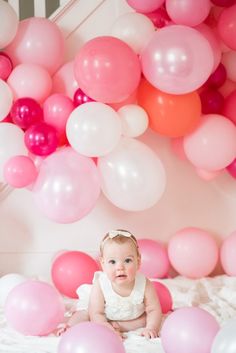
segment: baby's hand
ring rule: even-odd
[[[141,336],[143,336],[148,339],[153,338],[159,337],[158,336],[157,331],[154,329],[144,328],[140,333]]]
[[[56,336],[60,336],[67,331],[70,327],[67,323],[62,323],[64,324],[60,324],[58,328],[55,330],[55,334]]]
[[[114,331],[118,334],[118,336],[122,339],[124,338],[122,332],[121,332],[119,324],[115,321],[110,321],[109,323],[112,327]]]

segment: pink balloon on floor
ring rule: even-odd
[[[149,239],[139,239],[138,244],[141,255],[142,260],[141,262],[140,271],[150,278],[162,278],[167,276],[170,266],[168,257],[167,250],[164,245],[157,241]]]
[[[47,283],[34,280],[28,280],[13,288],[7,298],[4,309],[8,324],[17,331],[25,335],[42,336],[51,333],[64,318],[64,310],[65,310],[62,298],[54,287]]]
[[[78,298],[76,291],[79,286],[83,284],[91,284],[94,274],[94,272],[99,270],[98,264],[92,257],[85,253],[78,251],[65,251],[60,255],[58,255],[52,265],[51,273],[53,282],[59,292],[69,297],[74,298]]]
[[[152,283],[155,289],[159,299],[163,315],[171,311],[172,309],[173,303],[171,294],[169,290],[163,283],[155,281],[152,281]]]

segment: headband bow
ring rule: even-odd
[[[111,240],[112,239],[118,236],[122,236],[130,238],[133,235],[129,232],[124,230],[111,230],[110,232],[109,230],[108,236]]]

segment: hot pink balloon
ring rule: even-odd
[[[155,87],[165,92],[175,94],[182,94],[194,91],[202,85],[208,78],[212,71],[214,63],[213,53],[209,43],[197,30],[186,26],[178,25],[172,25],[161,29],[155,32],[152,38],[144,49],[141,56],[142,71],[146,79]]]
[[[11,60],[9,56],[3,52],[0,52],[0,79],[5,80],[7,79],[11,72],[13,68],[13,65]]]
[[[224,103],[224,98],[222,94],[218,91],[216,89],[212,89],[206,88],[200,94],[201,101],[202,107],[202,113],[205,114],[209,114],[213,113],[220,114],[222,111]]]
[[[28,280],[13,288],[7,298],[4,310],[8,324],[17,331],[25,335],[42,336],[50,333],[56,329],[57,325],[63,321],[64,317],[64,307],[62,298],[54,287],[44,282],[33,280]]]
[[[153,23],[156,28],[161,28],[166,26],[170,24],[171,22],[171,20],[166,11],[165,7],[161,7],[156,10],[152,12],[148,13],[146,13],[146,15]]]
[[[32,98],[27,97],[23,98],[20,98],[15,101],[11,108],[10,115],[14,123],[23,129],[27,129],[28,128],[32,125],[38,122],[43,120],[43,111],[39,103],[35,100]]]
[[[25,187],[29,185],[34,182],[37,176],[37,170],[34,163],[29,157],[25,156],[17,155],[19,156],[14,156],[9,159],[6,163],[4,167],[4,177],[6,182],[11,186],[15,188],[20,188]]]
[[[122,341],[116,333],[112,330],[104,325],[93,322],[82,322],[71,328],[66,332],[62,336],[58,346],[58,353],[89,353],[93,352],[100,353],[106,353],[110,352],[115,353],[125,353],[124,345]]]
[[[185,353],[209,353],[211,349],[212,343],[220,327],[213,315],[200,308],[194,307],[187,307],[176,310],[167,317],[163,325],[161,332],[161,341],[165,353],[174,353],[178,352]]]
[[[163,283],[155,281],[152,281],[152,283],[155,289],[158,296],[161,308],[163,314],[165,314],[171,311],[172,311],[172,309],[173,303],[171,294],[169,290]]]
[[[236,38],[235,34],[236,26],[236,4],[229,7],[230,8],[225,8],[222,12],[218,20],[217,27],[220,36],[224,43],[230,48],[234,50],[236,50]]]
[[[224,239],[223,240],[220,249],[220,258],[223,269],[225,273],[229,276],[236,276],[236,264],[235,260],[236,256],[236,232],[234,232]]]
[[[75,107],[76,107],[82,104],[94,101],[93,99],[89,97],[79,88],[75,91],[73,99]]]
[[[157,9],[166,1],[164,0],[144,0],[146,1],[140,0],[127,0],[127,3],[138,12],[145,13],[149,13],[156,10]]]
[[[6,53],[10,56],[15,66],[21,63],[30,64],[35,64],[39,65],[45,69],[51,74],[55,72],[63,62],[64,52],[64,39],[62,33],[56,23],[49,20],[49,19],[38,17],[32,17],[27,19],[26,19],[19,22],[18,30],[16,35],[8,47],[5,48]]]
[[[98,264],[92,257],[85,253],[80,251],[65,251],[56,257],[52,265],[51,274],[53,282],[59,292],[71,298],[78,298],[76,291],[79,286],[83,284],[92,284],[94,272],[99,270]]]
[[[235,158],[232,163],[227,166],[226,169],[232,177],[236,179],[236,158]]]
[[[69,61],[60,67],[57,72],[56,72],[52,78],[52,82],[53,86],[52,89],[52,93],[60,93],[66,95],[70,98],[73,99],[74,94],[76,90],[77,88],[78,90],[78,84],[75,78],[74,73],[74,61]]]
[[[90,158],[77,154],[72,148],[68,147],[60,150],[54,153],[45,159],[41,165],[38,177],[34,185],[33,191],[35,200],[37,205],[43,214],[53,221],[60,223],[70,223],[75,222],[87,215],[94,207],[100,193],[100,178],[95,164]]]
[[[157,241],[149,239],[139,239],[138,244],[141,255],[142,260],[141,262],[140,271],[150,278],[161,278],[166,277],[169,271],[170,267],[170,263],[168,257],[167,250],[164,245]]]
[[[227,75],[225,67],[222,63],[220,63],[215,70],[210,76],[206,83],[206,85],[214,88],[218,88],[222,86],[225,82],[227,77]]]
[[[231,120],[235,125],[236,123],[236,89],[235,89],[225,98],[224,105],[222,112],[222,114]]]
[[[137,56],[129,46],[118,38],[107,36],[102,36],[100,37],[96,37],[85,43],[76,56],[74,68],[75,76],[80,88],[84,91],[86,95],[97,101],[107,103],[116,103],[124,100],[132,94],[139,84],[141,72],[139,60]]]

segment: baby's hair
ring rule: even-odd
[[[108,242],[114,242],[120,244],[122,244],[128,241],[131,241],[135,246],[137,253],[138,257],[140,257],[140,254],[138,245],[137,240],[133,234],[126,230],[120,229],[116,229],[118,230],[113,230],[108,232],[104,237],[101,242],[100,247],[100,252],[101,256],[103,255],[103,251],[105,243]]]

